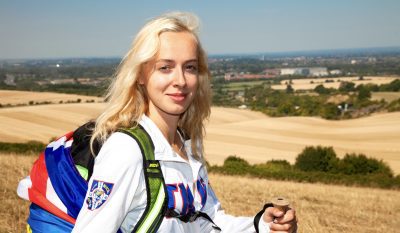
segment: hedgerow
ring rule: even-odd
[[[392,171],[388,165],[383,162],[373,158],[369,158],[362,154],[348,154],[342,159],[337,158],[334,150],[330,147],[319,147],[307,147],[299,155],[296,160],[296,165],[291,165],[285,160],[274,160],[259,164],[251,165],[245,160],[236,156],[229,156],[222,166],[209,166],[209,171],[212,172],[230,175],[247,175],[262,178],[300,182],[333,184],[355,186],[374,187],[379,188],[396,189],[400,189],[400,175],[394,176]]]
[[[0,152],[13,153],[22,154],[39,153],[43,151],[45,149],[46,145],[41,142],[35,141],[30,141],[26,143],[16,143],[0,142]]]

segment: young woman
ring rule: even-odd
[[[293,209],[285,213],[271,207],[265,209],[263,216],[254,221],[254,217],[235,217],[225,214],[209,184],[203,154],[204,120],[210,116],[210,77],[205,54],[197,35],[198,22],[195,16],[187,13],[170,13],[151,20],[143,27],[134,40],[131,48],[123,60],[107,95],[108,104],[105,110],[97,119],[92,141],[98,140],[104,144],[96,158],[92,176],[89,181],[85,202],[79,214],[73,232],[132,232],[146,208],[146,187],[143,168],[143,161],[138,143],[130,136],[117,130],[122,128],[141,127],[148,133],[154,145],[155,160],[159,160],[167,192],[168,210],[156,232],[247,232],[293,232],[297,226]],[[202,213],[200,217],[184,221],[178,217]],[[98,187],[106,187],[107,195],[99,196]],[[93,198],[97,198],[99,205],[93,205]]]

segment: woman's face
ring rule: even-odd
[[[141,83],[144,84],[149,100],[148,107],[149,115],[157,114],[160,115],[173,115],[178,116],[185,112],[195,96],[198,84],[198,68],[197,45],[195,38],[192,34],[185,32],[165,32],[160,35],[160,48],[158,53],[153,61],[144,66],[145,76]]]

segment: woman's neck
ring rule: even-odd
[[[179,118],[179,116],[172,115],[165,113],[160,113],[158,112],[154,113],[148,112],[148,117],[155,123],[171,146],[175,142],[175,138],[177,130]]]
[[[188,157],[185,150],[182,150],[183,146],[184,148],[184,143],[181,139],[177,132],[177,128],[179,119],[179,115],[173,115],[162,112],[157,111],[153,112],[149,111],[148,116],[156,125],[159,128],[163,135],[171,146],[172,149],[182,158],[187,161],[189,161]]]

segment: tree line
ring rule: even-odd
[[[400,92],[400,80],[397,79],[388,84],[377,85],[375,84],[363,84],[356,86],[351,82],[341,82],[338,89],[330,88],[326,88],[321,84],[315,87],[313,92],[319,95],[313,95],[308,92],[295,91],[288,82],[286,90],[275,90],[270,87],[270,83],[264,83],[250,87],[246,87],[242,92],[242,99],[237,98],[239,91],[229,91],[223,88],[223,84],[218,85],[214,85],[213,104],[220,106],[236,107],[241,105],[245,105],[252,110],[263,112],[270,116],[319,116],[326,119],[346,119],[358,117],[370,114],[374,112],[387,110],[388,111],[400,111],[400,98],[391,102],[387,102],[383,100],[371,100],[371,92],[389,91],[396,92]],[[342,96],[345,100],[334,100],[338,96]]]

